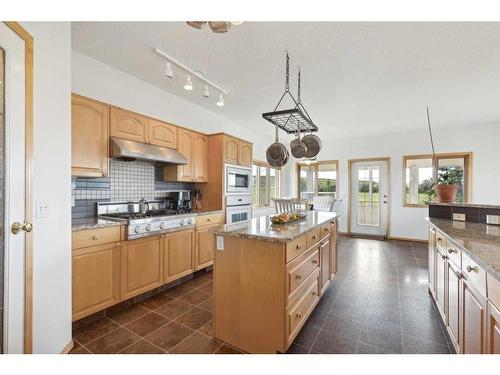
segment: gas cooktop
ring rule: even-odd
[[[188,214],[192,211],[189,209],[176,210],[168,209],[160,209],[156,210],[151,210],[146,212],[146,214],[143,214],[136,212],[129,213],[129,212],[108,213],[100,215],[100,217],[111,219],[115,219],[128,220],[130,221],[157,217],[168,216],[180,215],[184,214]]]

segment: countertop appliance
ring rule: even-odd
[[[252,185],[252,170],[251,168],[232,165],[230,164],[225,164],[225,191],[226,195],[233,194],[251,194]]]
[[[98,218],[126,223],[127,227],[127,239],[132,239],[156,235],[182,229],[194,228],[196,215],[191,212],[191,201],[186,199],[186,191],[181,192],[175,192],[165,199],[149,201],[149,210],[144,214],[140,212],[140,202],[97,202]]]
[[[246,221],[252,218],[252,195],[227,195],[226,198],[226,220],[227,224],[229,224]]]

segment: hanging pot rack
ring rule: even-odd
[[[286,79],[285,90],[278,102],[275,108],[272,112],[267,112],[262,114],[263,118],[284,131],[288,134],[292,134],[317,132],[318,128],[314,123],[301,102],[300,95],[300,71],[299,69],[298,92],[298,100],[295,99],[290,91],[289,82],[289,56],[287,51],[286,58]],[[277,110],[287,94],[296,106],[290,109]]]

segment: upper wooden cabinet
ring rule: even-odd
[[[195,182],[208,182],[208,136],[198,133],[194,133],[193,154],[193,170],[194,174],[193,176]]]
[[[146,143],[150,140],[148,139],[149,127],[149,118],[120,108],[111,107],[110,136]]]
[[[149,136],[148,136],[150,144],[166,147],[173,148],[177,148],[177,127],[173,125],[157,120],[153,119],[149,119]]]
[[[238,159],[239,141],[236,139],[228,136],[224,136],[223,142],[224,156],[224,161],[227,163],[234,164],[238,164],[239,158]]]
[[[108,139],[109,117],[109,107],[98,102],[72,94],[72,175],[86,177],[102,177],[108,175]]]
[[[238,163],[239,165],[248,166],[252,166],[252,144],[247,142],[241,141],[239,142]]]

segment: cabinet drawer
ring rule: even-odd
[[[306,241],[306,237],[305,235],[287,243],[286,246],[286,260],[287,264],[289,262],[307,250]]]
[[[500,310],[500,282],[491,275],[487,273],[487,296],[490,301],[496,306],[496,308]]]
[[[216,214],[210,214],[197,216],[195,221],[196,223],[196,227],[202,227],[200,226],[219,224],[222,222],[222,214],[218,213]]]
[[[486,296],[486,274],[485,270],[481,267],[466,254],[464,252],[462,255],[462,272],[465,278],[471,282],[483,296]]]
[[[323,224],[320,228],[320,235],[321,239],[323,239],[331,234],[331,223],[325,223],[327,224]]]
[[[307,319],[311,311],[319,298],[318,293],[319,288],[317,276],[318,270],[312,274],[308,280],[308,284],[306,288],[304,288],[304,293],[297,299],[297,303],[290,306],[287,310],[287,331],[289,342],[291,342],[298,332],[303,324]]]
[[[313,230],[306,234],[307,238],[307,247],[308,249],[320,241],[320,228],[317,228]]]
[[[287,266],[287,290],[289,299],[301,284],[302,285],[308,277],[315,269],[319,267],[319,249],[313,248],[302,255]]]
[[[447,243],[447,253],[449,260],[451,260],[456,266],[460,268],[461,266],[461,251],[458,247],[453,245],[449,240]]]
[[[120,226],[114,226],[112,227],[72,232],[72,248],[75,249],[82,248],[90,246],[99,245],[108,243],[120,241],[120,232],[121,234]]]
[[[440,232],[436,230],[436,246],[440,248],[445,252],[446,252],[447,246],[447,241],[443,234]]]

